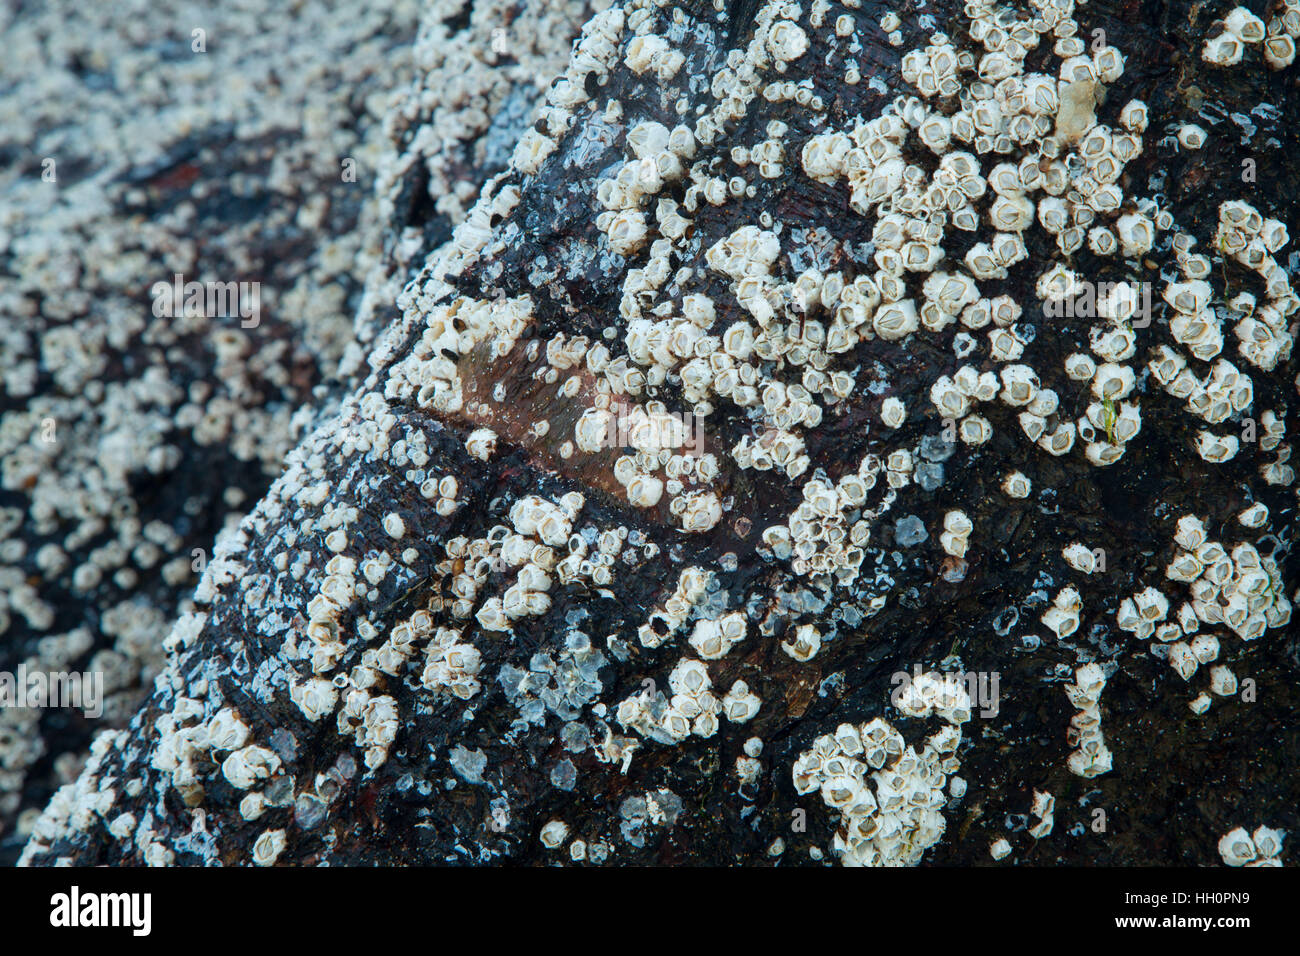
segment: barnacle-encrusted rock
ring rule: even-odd
[[[1016,853],[1038,862],[1168,863],[1251,858],[1262,837],[1218,839],[1242,818],[1295,828],[1296,688],[1289,622],[1295,586],[1292,319],[1299,305],[1285,261],[1297,194],[1289,147],[1297,92],[1274,77],[1224,79],[1212,123],[1195,83],[1204,28],[1175,1],[1160,15],[1064,0],[1000,7],[978,0],[895,11],[878,2],[664,3],[627,0],[590,19],[534,122],[447,239],[395,258],[362,326],[382,328],[356,388],[286,457],[284,474],[216,551],[168,643],[167,665],[132,723],[98,737],[83,773],[54,796],[24,853],[26,863],[625,862],[986,862]],[[1211,145],[1194,151],[1147,129],[1180,128],[1201,115]],[[1207,709],[1186,706],[1203,685],[1216,696]],[[399,283],[395,313],[372,310]]]
[[[362,276],[355,261],[373,255],[381,223],[365,212],[390,84],[407,82],[418,11],[414,4],[302,4],[293,17],[255,16],[245,8],[204,12],[153,1],[90,9],[62,2],[0,12],[6,50],[0,62],[0,196],[0,611],[0,673],[76,670],[103,674],[102,714],[0,708],[0,860],[15,860],[37,812],[59,784],[74,780],[96,728],[126,725],[163,664],[162,640],[191,593],[216,537],[234,526],[264,492],[303,433],[349,338]],[[174,302],[172,289],[202,283],[200,296]]]
[[[509,2],[459,3],[304,4],[293,11],[194,10],[152,1],[89,11],[61,2],[0,11],[7,52],[0,64],[4,167],[0,174],[0,529],[0,674],[71,670],[102,673],[105,700],[89,714],[0,707],[0,863],[16,859],[35,817],[58,785],[76,778],[95,730],[123,726],[144,698],[164,660],[163,642],[223,532],[231,531],[283,468],[285,454],[355,381],[378,328],[386,324],[409,262],[445,240],[486,176],[502,170],[546,78],[565,62],[569,41],[591,11],[580,3],[538,5],[520,12]],[[207,294],[173,304],[171,289],[201,282]]]

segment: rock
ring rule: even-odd
[[[1287,322],[1295,307],[1274,223],[1294,221],[1295,173],[1287,153],[1295,85],[1223,71],[1180,54],[1202,41],[1182,2],[1157,15],[1101,3],[1071,11],[1092,49],[1005,24],[1020,46],[975,57],[963,4],[935,3],[923,19],[904,11],[896,45],[879,26],[886,6],[738,5],[735,17],[700,0],[671,11],[633,0],[591,19],[538,119],[444,244],[427,237],[352,390],[285,459],[285,471],[210,559],[189,613],[173,628],[165,670],[129,726],[100,735],[79,778],[59,790],[34,827],[24,863],[252,863],[260,839],[279,863],[987,863],[991,844],[1033,863],[1206,863],[1238,819],[1295,827],[1294,643],[1287,626],[1297,569],[1289,546],[1295,491],[1284,435],[1295,400]],[[1223,654],[1259,691],[1192,715],[1194,691],[1149,646],[1174,640],[1169,629],[1221,632]],[[1245,145],[1223,125],[1206,148],[1186,155],[1156,132],[1194,110],[1183,98],[1198,79],[1257,129]],[[1198,433],[1243,435],[1249,418],[1258,432],[1215,464],[1194,449]],[[1104,282],[1153,283],[1152,313],[1142,316]],[[1104,553],[1104,570],[1081,575],[1061,555],[1074,540]],[[930,536],[899,552],[880,533],[907,515]],[[1221,300],[1245,287],[1271,308],[1252,324]],[[878,425],[889,395],[912,410],[897,430]],[[1205,576],[1183,581],[1166,568],[1193,552]],[[1258,500],[1272,518],[1255,530],[1234,517]],[[483,428],[498,436],[485,462],[465,441]],[[991,79],[1032,73],[995,106]],[[943,458],[943,484],[920,483],[916,465]],[[1028,498],[1001,490],[1013,470],[1033,480]],[[323,820],[301,823],[303,798],[328,804]],[[1078,353],[1096,355],[1085,381],[1066,374]],[[1238,173],[1248,148],[1260,181],[1243,189]],[[1196,369],[1189,395],[1161,366]],[[1023,173],[995,167],[1028,153],[1040,159]],[[1053,819],[1022,831],[1047,794]],[[943,788],[958,770],[968,789],[949,803]],[[1201,521],[1206,539],[1187,545],[1189,515]],[[1208,304],[1224,343],[1211,355]],[[277,728],[298,746],[274,749]]]

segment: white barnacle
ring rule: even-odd
[[[247,725],[242,722],[235,711],[228,707],[222,709],[207,722],[208,740],[213,750],[234,751],[244,746],[248,739],[250,731]]]
[[[674,504],[681,501],[682,505],[679,515],[683,531],[696,533],[711,530],[721,519],[722,511],[721,502],[713,492],[705,491],[696,491],[674,498]]]
[[[1097,568],[1097,560],[1094,551],[1077,542],[1073,542],[1063,549],[1062,554],[1067,563],[1076,570],[1089,575],[1093,574]]]
[[[1238,520],[1244,527],[1255,529],[1262,528],[1268,523],[1269,509],[1263,502],[1256,502],[1237,514]]]
[[[280,758],[273,752],[265,748],[253,745],[231,752],[222,765],[222,772],[230,784],[238,789],[249,789],[259,780],[267,778],[281,766]]]
[[[958,435],[962,442],[968,445],[977,446],[985,444],[992,436],[993,430],[990,422],[982,416],[971,414],[962,419],[958,428]]]
[[[821,648],[821,635],[812,624],[800,625],[796,630],[792,640],[781,643],[782,650],[796,661],[805,662],[812,659]]]
[[[805,53],[809,46],[809,40],[803,29],[791,20],[779,19],[772,26],[767,35],[767,46],[773,57],[784,63],[797,59]]]
[[[1147,127],[1149,114],[1146,104],[1140,100],[1131,100],[1122,109],[1119,116],[1119,123],[1126,130],[1139,134],[1145,131]]]
[[[1196,449],[1201,458],[1208,462],[1216,464],[1225,462],[1232,459],[1237,453],[1239,446],[1238,438],[1231,434],[1219,436],[1205,430],[1201,430],[1197,434],[1195,442]]]
[[[1188,123],[1182,125],[1178,131],[1177,138],[1184,149],[1193,151],[1201,149],[1206,143],[1208,135],[1204,128],[1196,124]]]
[[[254,863],[259,866],[270,866],[274,864],[286,847],[286,835],[283,829],[265,830],[255,841],[252,855]]]
[[[1092,392],[1099,399],[1106,401],[1118,401],[1126,397],[1134,388],[1136,380],[1135,374],[1131,366],[1106,363],[1098,367],[1092,382]]]
[[[1189,645],[1179,640],[1168,645],[1168,661],[1172,669],[1185,681],[1190,680],[1198,668],[1199,664]]]
[[[629,503],[636,507],[643,508],[651,508],[658,504],[662,497],[664,489],[664,482],[660,479],[650,475],[636,474],[627,485],[627,495]]]
[[[1218,843],[1218,851],[1225,864],[1232,867],[1241,867],[1255,860],[1259,854],[1249,832],[1239,826],[1223,836]]]
[[[1067,376],[1075,381],[1089,381],[1095,376],[1097,369],[1095,361],[1089,356],[1083,353],[1073,353],[1066,358],[1064,363]]]
[[[613,414],[606,410],[598,408],[587,408],[574,425],[574,440],[580,450],[591,453],[607,447],[614,420]]]
[[[333,712],[337,703],[338,689],[332,681],[322,678],[310,678],[304,681],[294,681],[290,683],[290,698],[308,720],[314,722]]]
[[[888,428],[895,429],[900,427],[906,419],[907,412],[905,404],[898,398],[894,396],[889,396],[882,402],[881,411],[881,419]]]
[[[1287,34],[1277,34],[1266,38],[1264,42],[1264,59],[1267,66],[1274,71],[1282,70],[1291,65],[1296,59],[1296,46],[1294,37]]]
[[[758,712],[761,706],[761,700],[752,692],[744,681],[737,680],[728,692],[722,699],[722,711],[724,716],[733,723],[745,723],[754,717]]]
[[[939,377],[931,387],[930,395],[932,403],[940,415],[945,418],[959,419],[965,416],[970,410],[970,399],[957,385],[953,379],[945,375]]]
[[[467,436],[465,446],[468,454],[482,461],[488,461],[497,448],[498,435],[490,428],[479,428],[474,430]]]
[[[1133,258],[1149,252],[1154,244],[1155,232],[1154,222],[1137,212],[1120,216],[1115,225],[1121,248],[1121,255],[1127,258]]]
[[[1032,486],[1029,478],[1019,471],[1012,471],[1003,479],[1002,489],[1010,498],[1021,499],[1027,498],[1031,491]]]
[[[1067,454],[1073,446],[1077,431],[1074,423],[1061,423],[1052,431],[1043,433],[1038,440],[1038,445],[1052,455],[1059,456]]]
[[[1224,28],[1246,44],[1257,44],[1264,40],[1267,32],[1264,22],[1259,17],[1243,6],[1237,6],[1226,15],[1223,21]]]
[[[901,339],[918,329],[919,321],[915,305],[912,300],[906,299],[896,302],[887,303],[878,308],[872,320],[875,331],[882,339],[895,340]]]
[[[567,824],[560,820],[551,820],[542,827],[539,839],[543,846],[551,850],[558,849],[568,837],[570,830]]]
[[[1013,407],[1024,407],[1034,400],[1039,390],[1039,381],[1033,367],[1025,365],[1007,365],[1001,371],[1000,376],[1003,387],[999,396],[1003,402]]]

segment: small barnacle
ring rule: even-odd
[[[247,794],[240,800],[239,810],[241,816],[244,820],[251,821],[261,818],[266,808],[266,798],[262,793],[254,791]]]
[[[891,396],[882,401],[881,412],[881,419],[887,427],[896,429],[902,425],[906,418],[906,406],[899,398]]]
[[[1112,46],[1103,46],[1093,52],[1093,62],[1097,77],[1102,83],[1111,84],[1118,80],[1124,71],[1124,58],[1118,49]]]
[[[682,530],[689,532],[702,532],[710,530],[721,520],[722,510],[721,503],[714,493],[709,491],[694,491],[673,499],[674,506],[680,503],[680,511],[675,511],[681,520]]]
[[[1207,62],[1219,66],[1231,66],[1240,62],[1244,53],[1245,45],[1239,37],[1226,30],[1216,37],[1206,40],[1202,48],[1201,58]]]
[[[1212,463],[1221,463],[1232,459],[1237,453],[1239,446],[1238,438],[1231,434],[1219,436],[1204,430],[1197,432],[1195,444],[1198,454],[1206,461]]]
[[[1039,201],[1037,210],[1039,222],[1047,232],[1055,235],[1060,233],[1069,225],[1070,217],[1070,212],[1064,201],[1057,197],[1049,196]]]
[[[970,397],[963,392],[949,376],[944,375],[939,377],[931,387],[930,396],[932,403],[941,416],[946,418],[959,419],[963,417],[970,411]]]
[[[966,444],[976,446],[984,444],[992,437],[993,430],[990,422],[982,416],[973,414],[963,418],[959,424],[958,433],[960,439]]]
[[[248,726],[241,721],[237,713],[229,708],[224,708],[208,721],[208,740],[213,750],[234,751],[244,746],[248,739],[250,732]]]
[[[1116,223],[1116,228],[1121,248],[1121,254],[1127,258],[1133,258],[1149,252],[1155,241],[1155,228],[1152,221],[1139,213],[1130,213],[1119,217]]]
[[[919,326],[919,321],[914,303],[909,299],[888,303],[878,308],[872,320],[874,331],[885,340],[898,340],[916,331]]]
[[[1262,866],[1269,861],[1276,862],[1276,858],[1282,848],[1285,832],[1281,830],[1260,826],[1252,833],[1252,841],[1259,855],[1263,859],[1259,861]]]
[[[1255,860],[1258,853],[1250,834],[1243,828],[1238,827],[1221,838],[1218,844],[1218,850],[1223,861],[1229,866],[1238,867],[1243,866]]]
[[[1189,645],[1193,655],[1199,664],[1206,665],[1217,659],[1220,652],[1220,645],[1218,639],[1212,635],[1206,634],[1198,634],[1191,641]]]
[[[251,745],[231,752],[222,765],[222,772],[231,785],[239,789],[250,789],[258,780],[267,778],[281,766],[280,758],[270,750],[255,745]]]
[[[1082,544],[1074,542],[1064,548],[1062,554],[1067,563],[1073,568],[1083,573],[1091,575],[1097,570],[1096,553]]]
[[[782,650],[796,661],[807,662],[813,658],[821,648],[821,635],[813,625],[807,624],[797,627],[793,640],[781,643]]]
[[[405,525],[403,520],[399,514],[390,512],[383,517],[382,525],[386,534],[395,539],[399,539],[403,537],[405,533]]]
[[[647,235],[646,219],[644,213],[635,209],[625,209],[617,212],[607,222],[607,226],[604,230],[606,234],[611,248],[620,255],[628,256],[637,251],[643,245]]]
[[[337,703],[338,689],[332,681],[322,678],[310,678],[304,681],[295,681],[290,683],[290,697],[307,719],[314,722],[333,712]]]
[[[542,828],[540,834],[540,841],[545,848],[552,850],[558,849],[568,837],[570,830],[566,823],[558,819],[547,822]]]
[[[1126,397],[1133,390],[1136,380],[1132,367],[1108,362],[1098,367],[1092,381],[1092,392],[1099,399],[1106,401],[1118,401]]]
[[[255,841],[252,855],[254,863],[259,866],[270,866],[274,864],[286,847],[286,835],[283,829],[264,831]]]
[[[1237,514],[1238,520],[1244,527],[1254,529],[1262,528],[1268,523],[1269,509],[1263,502],[1257,502]]]
[[[1112,230],[1103,226],[1097,226],[1088,231],[1088,244],[1091,251],[1100,256],[1112,256],[1119,248],[1118,240]]]
[[[1178,131],[1177,138],[1185,150],[1199,150],[1205,145],[1208,135],[1203,127],[1189,123],[1181,126]]]
[[[494,431],[488,428],[479,428],[472,431],[466,438],[465,445],[467,453],[482,461],[487,461],[496,450],[498,436]]]
[[[1269,69],[1276,71],[1284,69],[1292,64],[1296,58],[1296,50],[1295,39],[1289,34],[1277,34],[1266,38],[1264,42],[1264,60]]]
[[[999,232],[1012,233],[1023,232],[1033,222],[1035,211],[1034,203],[1023,195],[999,195],[990,208],[989,213],[990,222]]]
[[[1039,380],[1033,368],[1026,365],[1007,365],[1000,372],[1002,388],[999,398],[1005,403],[1013,407],[1023,407],[1032,402],[1039,392]]]
[[[694,157],[696,150],[696,143],[694,135],[689,128],[683,125],[678,125],[671,130],[665,147],[684,159],[690,159]]]
[[[1267,32],[1264,22],[1244,6],[1237,6],[1227,14],[1223,21],[1224,28],[1246,44],[1256,44],[1264,40]]]
[[[1061,456],[1067,454],[1073,446],[1077,431],[1074,423],[1061,423],[1051,432],[1043,431],[1036,443],[1043,449],[1056,456]]]
[[[780,19],[773,24],[767,35],[767,46],[772,55],[782,63],[796,60],[806,52],[809,46],[807,35],[799,25],[790,20]]]
[[[1199,666],[1198,662],[1189,645],[1180,641],[1168,644],[1168,660],[1170,665],[1179,676],[1185,681],[1190,680]]]
[[[539,170],[543,161],[556,149],[556,141],[534,129],[528,129],[514,150],[511,160],[513,167],[525,175],[535,175]]]
[[[1119,116],[1119,123],[1124,129],[1134,133],[1140,134],[1146,130],[1148,122],[1148,108],[1142,100],[1131,100],[1122,109]]]
[[[758,712],[761,706],[761,700],[751,692],[747,684],[743,681],[737,680],[722,700],[722,707],[724,716],[733,723],[743,723],[753,718]]]
[[[995,361],[1012,362],[1022,357],[1025,343],[1015,332],[1004,328],[996,328],[988,334],[990,346],[990,356]]]

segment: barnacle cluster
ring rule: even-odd
[[[1210,37],[1205,40],[1201,52],[1202,59],[1216,66],[1225,67],[1237,65],[1242,61],[1248,47],[1262,45],[1264,60],[1270,70],[1281,70],[1291,65],[1296,57],[1295,39],[1300,36],[1300,5],[1293,0],[1285,0],[1274,7],[1267,23],[1244,6],[1235,7],[1212,25]]]
[[[1241,827],[1236,828],[1223,836],[1218,843],[1218,850],[1225,864],[1234,867],[1275,867],[1283,865],[1279,857],[1285,834],[1281,831],[1261,825],[1252,833]]]
[[[834,848],[846,866],[916,865],[926,849],[941,839],[947,823],[940,811],[948,800],[943,790],[960,765],[955,753],[962,740],[961,725],[970,719],[970,698],[960,684],[937,673],[925,673],[912,682],[898,709],[911,718],[940,717],[946,726],[926,738],[918,751],[897,729],[879,717],[860,725],[842,724],[833,733],[820,736],[794,761],[793,774],[795,789],[800,793],[819,792],[825,804],[841,813],[842,827],[835,835]]]
[[[1077,711],[1071,721],[1070,736],[1077,747],[1069,757],[1069,768],[1072,773],[1085,778],[1095,777],[1112,769],[1113,755],[1105,743],[1101,728],[1099,701],[1107,680],[1106,674],[1100,665],[1094,662],[1082,665],[1075,671],[1075,682],[1065,686],[1066,694]]]

